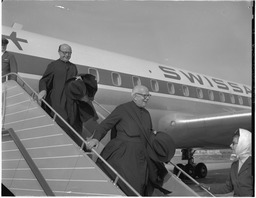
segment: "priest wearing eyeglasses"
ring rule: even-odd
[[[72,52],[72,48],[67,44],[61,44],[58,49],[59,56],[60,58],[50,63],[48,66],[39,82],[39,91],[38,98],[40,102],[42,100],[40,99],[45,99],[47,103],[49,103],[54,110],[64,119],[66,120],[67,118],[67,114],[65,110],[66,99],[66,95],[64,91],[65,82],[72,77],[77,75],[78,71],[76,65],[72,63],[69,61],[71,57]],[[43,106],[48,113],[52,116],[53,116],[52,112],[46,107],[43,104]],[[61,125],[62,121],[56,121]]]
[[[117,106],[107,118],[101,122],[96,129],[93,138],[87,144],[87,148],[90,149],[97,146],[100,140],[106,135],[109,130],[114,128],[116,133],[105,147],[101,153],[101,156],[126,180],[140,195],[145,196],[152,195],[153,189],[148,190],[149,182],[153,186],[163,190],[157,180],[160,179],[162,181],[167,172],[163,165],[163,161],[168,161],[173,156],[174,152],[172,143],[171,143],[169,135],[163,132],[158,136],[154,136],[155,132],[152,128],[152,123],[150,114],[145,108],[150,98],[150,96],[148,88],[142,85],[138,85],[133,88],[131,95],[132,101]],[[113,173],[99,158],[97,163],[102,169],[112,180],[116,179]],[[127,196],[135,196],[134,192],[131,190],[119,179],[117,183]],[[152,151],[150,146],[154,145],[158,145],[159,142],[161,146],[157,147],[155,152],[160,153],[163,158],[156,157],[155,153]],[[156,140],[157,144],[149,144],[151,134],[156,138],[161,137],[161,140]],[[171,192],[165,191],[165,195]]]

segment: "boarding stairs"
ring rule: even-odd
[[[56,117],[60,117],[56,112],[52,119],[41,107],[37,99],[37,93],[25,82],[17,75],[17,80],[7,80],[8,75],[5,76],[7,81],[2,84],[2,184],[6,187],[16,196],[126,196],[116,184],[119,178],[134,192],[135,196],[141,196],[98,154],[105,145],[104,140],[99,150],[92,149],[92,152],[87,153],[74,142],[59,126],[55,121]],[[170,171],[165,180],[163,187],[171,191],[170,196],[200,196],[186,185],[175,175]],[[96,158],[100,158],[115,172],[116,176],[114,181],[110,180],[95,163]],[[101,110],[99,113],[101,120],[105,118],[107,110],[95,101],[97,112]],[[86,142],[75,130],[66,123],[77,136],[84,141],[83,147]],[[161,196],[162,194],[156,190],[153,196]],[[46,105],[49,105],[43,100]],[[105,143],[109,138],[107,137]]]
[[[2,92],[2,99],[3,103],[2,116],[2,184],[6,187],[16,196],[111,196],[125,196],[125,194],[120,190],[116,184],[117,180],[123,178],[117,174],[116,182],[111,181],[94,162],[90,157],[91,154],[85,153],[58,125],[54,120],[58,113],[52,118],[45,112],[37,102],[37,94],[18,76],[17,81],[9,80],[3,83]],[[135,190],[131,187],[135,195],[139,195]]]

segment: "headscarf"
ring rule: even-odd
[[[242,130],[241,128],[236,131],[234,136],[239,136],[238,141],[238,143],[234,151],[235,152],[232,156],[231,154],[231,160],[241,160],[246,158],[250,156],[251,156],[251,137],[252,135],[250,131],[243,129]]]

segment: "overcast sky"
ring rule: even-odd
[[[182,69],[230,81],[250,85],[252,80],[252,31],[251,26],[252,12],[251,1],[147,1],[37,1],[4,1],[2,4],[2,25],[12,26],[13,22],[19,23],[23,25],[23,30],[30,31],[76,42],[98,48],[152,61]]]

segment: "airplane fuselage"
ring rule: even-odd
[[[133,87],[138,84],[142,84],[148,87],[152,95],[147,107],[151,114],[153,122],[154,129],[164,131],[168,133],[173,137],[178,148],[204,147],[205,148],[224,148],[230,145],[233,130],[240,128],[245,128],[250,130],[251,122],[251,89],[249,86],[212,77],[156,63],[138,59],[93,48],[70,42],[44,36],[19,30],[15,30],[7,27],[3,27],[2,35],[10,40],[7,50],[13,52],[18,62],[19,74],[30,84],[32,88],[38,91],[38,82],[49,63],[54,60],[58,59],[58,48],[60,44],[65,43],[69,44],[72,48],[73,53],[70,61],[76,64],[78,69],[79,73],[90,73],[96,76],[99,84],[99,89],[96,95],[95,100],[111,112],[117,105],[131,100],[130,94]]]

